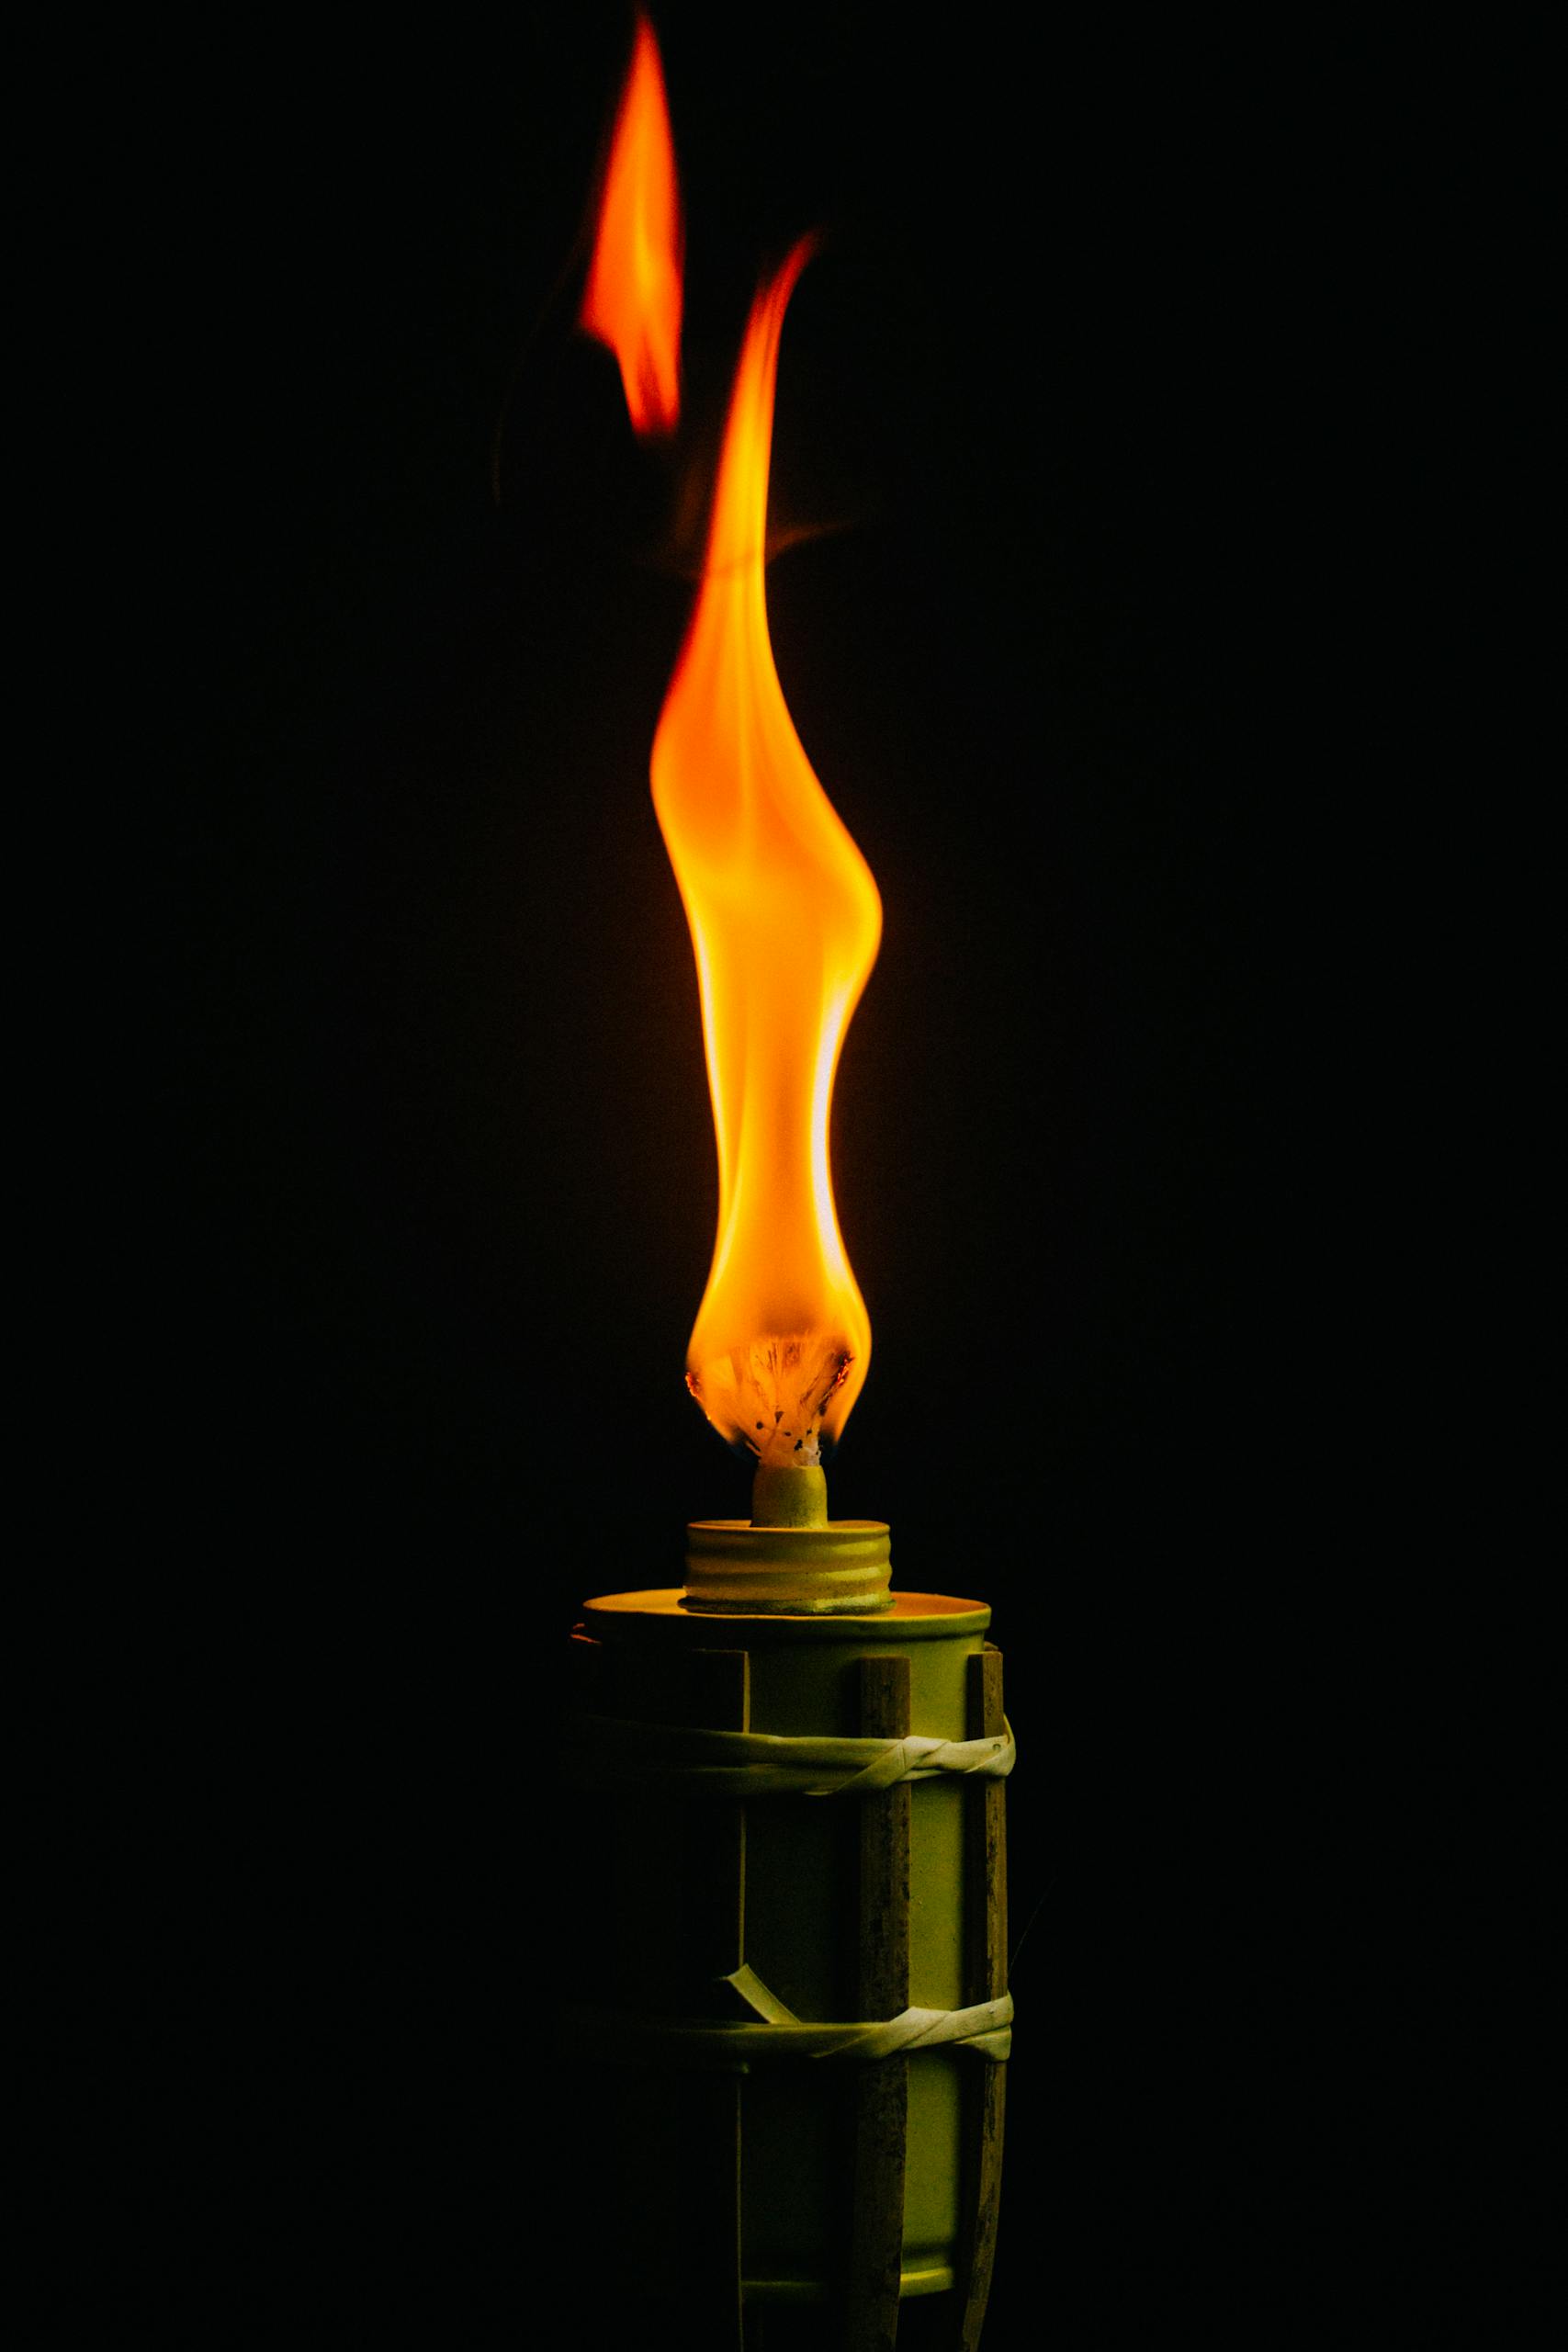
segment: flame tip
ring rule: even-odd
[[[632,426],[641,436],[668,436],[679,421],[681,400],[679,356],[682,309],[683,226],[659,44],[646,13],[637,7],[631,52],[602,177],[596,235],[580,315],[582,329],[610,347],[618,361]]]

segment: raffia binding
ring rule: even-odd
[[[743,1798],[786,1793],[829,1797],[867,1794],[906,1781],[919,1781],[948,1774],[1004,1778],[1012,1771],[1017,1750],[1010,1724],[999,1736],[953,1741],[911,1734],[895,1738],[797,1736],[658,1725],[581,1713],[566,1720],[565,1775],[581,1786],[600,1788],[665,1783],[683,1784],[691,1792]]]

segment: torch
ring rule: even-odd
[[[764,589],[769,463],[781,330],[807,242],[759,291],[736,373],[696,606],[653,743],[651,786],[694,941],[718,1159],[719,1216],[711,1271],[687,1351],[687,1385],[712,1425],[752,1465],[751,1516],[690,1527],[684,1589],[625,1591],[588,1600],[576,1637],[571,1777],[588,1809],[593,1906],[580,1962],[591,1997],[577,2018],[584,2052],[615,2068],[621,2246],[651,2303],[679,2309],[701,2342],[749,2343],[747,2313],[813,2305],[846,2352],[894,2346],[902,2301],[940,2297],[942,2343],[978,2345],[995,2250],[1010,2002],[1007,1988],[1002,1788],[1013,1754],[987,1606],[968,1599],[892,1591],[888,1527],[829,1518],[824,1463],[864,1382],[872,1332],[833,1204],[828,1135],[839,1052],[880,942],[881,902],[866,863],[822,790],[795,730],[772,659]]]

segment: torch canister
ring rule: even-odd
[[[577,1680],[569,1762],[585,1868],[574,1972],[585,1996],[576,2025],[603,2097],[601,2197],[649,2306],[716,2320],[713,2341],[740,2344],[747,2308],[812,2304],[852,2352],[894,2342],[901,2300],[943,2296],[954,2350],[977,2345],[994,2255],[1011,2006],[1006,1984],[1004,1783],[1014,1756],[987,1605],[960,1598],[881,1591],[858,1611],[841,1606],[846,1546],[840,1521],[817,1532],[826,1592],[796,1613],[691,1605],[691,1589],[626,1592],[588,1601],[572,1644]],[[765,1550],[774,1531],[714,1521],[692,1530],[694,1587],[726,1573],[717,1555]],[[793,1530],[793,1564],[811,1574],[810,1534]],[[880,1537],[886,1561],[886,1529],[858,1521],[854,1538]]]

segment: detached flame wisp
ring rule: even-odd
[[[581,314],[582,329],[609,346],[618,360],[632,425],[642,435],[672,432],[681,413],[679,356],[682,311],[682,232],[674,154],[660,53],[650,25],[639,10],[630,64],[617,115],[600,203],[597,234]]]
[[[816,1463],[822,1441],[837,1438],[864,1379],[871,1326],[840,1234],[829,1164],[829,1127],[835,1075],[845,1031],[875,958],[881,933],[881,902],[867,864],[826,797],[796,735],[773,664],[764,596],[764,557],[774,387],[784,313],[811,246],[807,240],[757,296],[746,333],[721,457],[705,571],[692,624],[662,712],[652,754],[653,797],[694,938],[718,1152],[719,1216],[712,1269],[688,1350],[688,1385],[714,1426],[768,1464]]]

